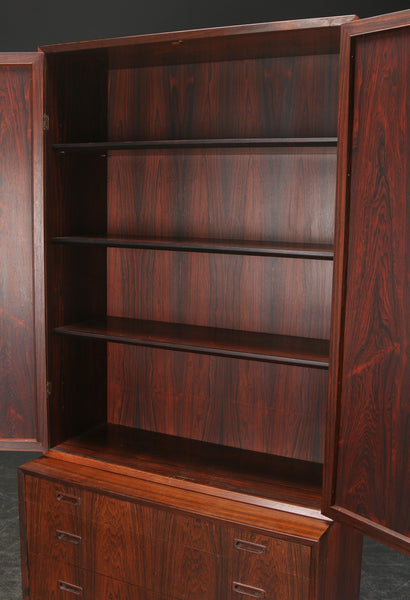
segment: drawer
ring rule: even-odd
[[[51,481],[36,477],[26,475],[24,479],[25,491],[25,500],[26,504],[38,504],[45,510],[51,513],[56,513],[67,514],[73,519],[83,518],[84,514],[84,492],[81,488],[63,483]]]
[[[29,505],[27,513],[28,548],[30,555],[42,555],[62,562],[150,589],[158,591],[166,590],[168,594],[182,599],[189,598],[195,591],[195,598],[204,599],[217,597],[216,592],[221,570],[221,559],[219,555],[196,549],[180,543],[178,536],[158,540],[138,535],[129,520],[125,528],[120,517],[114,528],[113,523],[79,520],[75,524],[67,514],[57,515],[39,509],[40,505]]]
[[[106,535],[103,528],[96,525],[92,533],[92,541],[89,545],[84,547],[83,564],[90,570],[126,581],[134,585],[181,600],[213,600],[219,598],[219,587],[222,574],[222,561],[220,556],[176,543],[171,538],[167,540],[156,540],[145,537],[138,537],[130,538],[130,543],[124,542],[124,538],[118,540],[114,534],[110,537]]]
[[[73,569],[75,573],[82,570],[146,590],[153,594],[162,595],[179,600],[241,600],[244,596],[280,600],[304,600],[308,599],[311,555],[311,547],[286,541],[251,530],[177,512],[173,510],[121,499],[109,495],[28,476],[26,488],[27,538],[29,555],[52,559]]]
[[[116,579],[97,574],[62,562],[34,555],[29,559],[30,582],[30,600],[142,600],[170,600],[168,598],[123,582]]]
[[[107,559],[105,573],[101,573],[63,562],[61,559],[54,559],[29,553],[29,586],[31,591],[30,600],[44,600],[49,597],[53,599],[86,598],[99,600],[114,599],[124,600],[129,597],[133,600],[171,598],[178,600],[226,600],[221,594],[222,563],[220,557],[187,548],[180,548],[151,546],[147,548],[141,548],[138,557],[133,554],[137,561],[134,565],[128,564],[129,570],[126,574],[127,579],[123,581],[124,572],[115,558],[110,567]]]
[[[182,600],[192,598],[203,600],[218,598],[222,567],[220,556],[223,528],[213,522],[131,502],[121,500],[102,494],[76,489],[62,490],[81,499],[77,504],[62,506],[57,498],[63,488],[48,481],[43,481],[40,486],[30,486],[36,493],[29,496],[32,501],[26,503],[27,539],[29,555],[51,558],[65,564],[116,579]]]
[[[311,554],[310,547],[299,544],[279,540],[269,536],[250,531],[235,528],[231,533],[231,561],[230,571],[231,581],[229,598],[236,600],[253,597],[277,600],[306,600],[309,596],[309,585]]]
[[[175,545],[180,545],[215,554],[221,554],[225,543],[224,528],[214,521],[184,514],[132,501],[123,500],[101,493],[91,492],[78,487],[66,485],[43,479],[26,476],[25,480],[26,500],[26,508],[28,515],[29,527],[34,528],[32,538],[47,537],[48,532],[53,532],[48,537],[47,545],[51,543],[56,529],[63,530],[86,538],[88,529],[94,529],[97,523],[99,537],[107,538],[106,543],[115,538],[113,544],[118,545],[118,540],[128,543],[127,537],[170,541]],[[37,553],[41,553],[41,549],[37,547],[32,549]]]
[[[140,539],[147,539],[169,543],[175,546],[185,546],[197,550],[218,555],[222,553],[224,541],[222,527],[213,521],[183,514],[169,509],[168,510],[136,502],[131,502],[120,500],[101,494],[94,493],[89,495],[87,506],[87,513],[94,522],[98,524],[98,535],[109,538],[112,534],[117,539],[130,530]]]

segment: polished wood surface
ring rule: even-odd
[[[89,600],[101,600],[101,598],[109,598],[113,600],[135,600],[138,596],[138,600],[168,600],[169,597],[156,594],[113,578],[109,578],[84,569],[55,560],[40,556],[33,555],[30,562],[32,575],[30,589],[30,600],[43,600],[51,595],[54,600],[67,600],[67,598],[81,598]]]
[[[108,158],[107,225],[109,235],[172,237],[191,240],[202,237],[213,241],[224,240],[244,244],[251,240],[257,244],[332,244],[333,240],[336,167],[336,152],[334,148],[239,149],[234,150],[222,149],[172,150],[125,153],[111,153]],[[256,254],[251,246],[249,254]]]
[[[154,348],[108,344],[108,421],[114,424],[129,426],[203,441],[316,462],[323,462],[324,425],[327,384],[327,370],[314,368],[198,354]]]
[[[35,53],[0,54],[0,243],[1,263],[0,282],[0,449],[39,449],[47,445],[47,422],[45,378],[44,254],[43,241],[43,186],[42,125],[43,103],[42,79],[43,73],[43,56]]]
[[[219,522],[223,521],[228,525],[254,529],[283,540],[309,546],[319,541],[329,526],[329,521],[321,518],[277,510],[221,497],[214,497],[210,502],[210,495],[138,478],[129,477],[122,474],[97,469],[46,456],[22,467],[22,472],[34,478],[33,485],[37,488],[44,481],[50,481],[55,490],[53,497],[60,493],[71,496],[84,498],[84,493],[106,494],[107,496],[126,501],[138,502],[142,506],[154,506],[167,511],[188,514],[201,520],[214,519]],[[86,503],[82,499],[79,505],[69,502],[64,502],[65,510],[78,512],[78,506],[83,507]]]
[[[164,482],[174,486],[195,489],[214,496],[229,497],[255,504],[277,508],[284,510],[320,516],[319,512],[314,512],[320,505],[321,483],[321,465],[304,461],[295,461],[274,456],[215,445],[126,427],[107,424],[68,440],[48,452],[54,457],[132,476]]]
[[[131,248],[138,248],[159,249],[179,251],[184,250],[189,251],[255,255],[269,256],[306,257],[329,260],[333,259],[333,246],[329,244],[279,242],[247,241],[194,238],[158,237],[136,237],[129,235],[92,236],[88,235],[80,236],[68,236],[54,237],[52,241],[58,244]]]
[[[30,554],[53,558],[65,563],[77,565],[90,571],[156,592],[167,593],[174,598],[189,599],[194,593],[197,598],[217,598],[220,580],[222,544],[229,544],[229,530],[210,522],[200,522],[192,518],[130,502],[117,500],[104,495],[79,492],[81,500],[80,519],[76,518],[73,511],[58,507],[49,511],[47,491],[51,492],[50,504],[55,505],[54,489],[43,487],[41,493],[42,503],[27,501],[28,540]],[[197,592],[198,585],[201,593]]]
[[[50,128],[45,137],[47,167],[46,172],[46,210],[45,237],[47,241],[46,265],[47,273],[47,370],[52,392],[49,397],[50,441],[51,446],[105,419],[106,353],[104,348],[87,343],[80,346],[55,338],[53,329],[68,322],[75,321],[106,313],[106,254],[104,248],[69,249],[49,242],[51,237],[76,233],[106,234],[106,161],[98,156],[58,156],[52,149],[52,144],[64,139],[79,140],[83,134],[92,141],[106,136],[106,116],[107,78],[105,66],[98,61],[64,60],[57,61],[49,56],[46,72],[47,101],[46,110],[50,117]],[[78,102],[78,89],[82,89],[82,101]],[[91,384],[92,372],[96,380]]]
[[[152,66],[165,64],[228,60],[289,55],[300,55],[338,53],[341,26],[357,19],[354,15],[341,16],[234,26],[188,31],[146,35],[45,46],[40,47],[46,54],[77,53],[86,59],[88,54],[105,58],[113,68],[123,68],[127,66]]]
[[[110,316],[238,330],[321,339],[328,339],[331,299],[332,262],[328,261],[217,254],[107,248],[107,311]]]
[[[323,461],[323,401],[327,375],[305,367],[326,367],[331,288],[335,165],[335,145],[338,71],[337,44],[330,50],[318,42],[318,51],[295,58],[292,53],[261,55],[248,35],[249,59],[240,61],[228,46],[223,59],[140,68],[138,61],[110,67],[111,54],[48,53],[54,109],[64,119],[59,130],[53,122],[48,140],[49,159],[55,171],[55,194],[64,200],[57,206],[51,206],[48,231],[51,274],[62,272],[56,287],[50,290],[50,331],[69,333],[72,338],[59,339],[50,333],[50,362],[54,381],[64,380],[51,397],[54,445],[106,419],[114,423],[291,456],[310,461]],[[191,416],[193,391],[199,415],[226,397],[223,434],[213,417],[214,432]],[[274,403],[262,389],[259,370],[247,360],[259,357],[301,364],[296,371],[261,369]],[[135,348],[109,348],[107,378],[104,349],[87,338],[165,346],[169,351],[134,352]],[[145,374],[136,381],[123,367],[125,363],[135,372],[146,371],[147,360],[154,360],[164,377],[153,390]],[[79,111],[73,93],[76,74],[89,91],[84,109]],[[240,391],[237,409],[235,395],[240,366],[236,359],[245,359],[248,393]],[[264,417],[255,425],[250,394],[257,394]],[[178,401],[183,409],[179,425],[166,421]],[[190,378],[192,360],[199,372],[204,391]],[[174,399],[165,384],[165,376],[181,388]],[[227,362],[209,356],[217,352],[236,356]],[[97,317],[96,327],[72,324]],[[101,183],[92,191],[92,180],[104,181],[107,168],[107,188]],[[206,371],[217,397],[207,392]],[[157,395],[153,411],[148,410],[151,394]],[[136,390],[145,400],[134,407]],[[343,20],[328,23],[335,33]],[[204,353],[199,361],[186,350]],[[97,388],[93,388],[94,375],[101,372]],[[279,90],[286,87],[290,93],[287,101]],[[114,373],[123,372],[123,383],[118,383]],[[108,390],[106,418],[104,380]],[[98,103],[96,115],[91,119],[90,110]],[[294,309],[288,309],[289,289]],[[57,412],[61,404],[69,418]],[[147,247],[139,240],[155,240]],[[163,321],[159,327],[146,321]],[[169,249],[160,244],[165,236]],[[221,372],[228,365],[229,376]],[[250,420],[251,434],[245,431]]]
[[[327,600],[332,597],[338,600],[345,600],[353,598],[359,598],[360,593],[363,536],[356,529],[348,527],[336,522],[326,533],[320,545],[316,550],[316,570],[314,578],[318,590],[317,594],[320,600]]]
[[[291,600],[309,598],[313,600],[340,600],[357,597],[360,567],[361,536],[339,525],[273,510],[266,511],[249,505],[242,514],[243,503],[216,500],[210,505],[200,493],[175,494],[170,487],[162,500],[160,490],[165,486],[155,486],[130,478],[70,464],[65,461],[46,458],[35,461],[22,469],[24,506],[24,517],[27,521],[30,577],[27,588],[32,598],[39,588],[45,597],[54,589],[52,597],[60,598],[59,592],[86,593],[88,598],[101,589],[111,589],[113,594],[128,594],[131,588],[140,598],[160,598],[165,592],[168,598],[211,598],[218,600],[241,597],[243,593],[251,596]],[[120,600],[129,597],[113,595]],[[205,507],[205,514],[199,514]]]
[[[301,338],[195,326],[180,324],[109,317],[105,319],[93,320],[57,328],[54,332],[63,335],[103,340],[127,344],[170,349],[258,360],[324,368],[328,367],[328,342],[324,340]]]
[[[45,230],[46,247],[48,424],[42,422],[52,447],[47,456],[21,469],[20,481],[24,587],[27,600],[72,597],[160,600],[240,600],[243,596],[284,600],[358,600],[362,535],[328,517],[352,524],[401,550],[407,550],[405,401],[409,395],[405,350],[407,342],[407,229],[408,119],[408,12],[356,23],[352,16],[164,34],[45,47],[46,109],[51,125],[45,136],[46,165]],[[38,202],[33,212],[34,238],[41,245],[42,222]],[[324,486],[326,518],[318,510]],[[335,219],[336,159],[338,196]],[[326,408],[330,366],[330,403]],[[328,420],[326,450],[324,441],[326,415]]]
[[[264,590],[266,599],[270,597],[273,591],[274,596],[288,600],[303,600],[308,595],[311,557],[311,550],[306,546],[276,542],[264,535],[254,532],[234,530],[235,543],[230,546],[231,554],[233,584],[231,588],[231,593],[228,598],[240,598],[241,594],[252,595],[252,588]]]
[[[163,145],[163,140],[187,140],[208,139],[212,145],[215,139],[226,139],[232,145],[232,139],[265,138],[313,138],[313,143],[321,145],[322,141],[314,138],[335,138],[337,126],[338,57],[335,53],[295,57],[289,56],[252,60],[208,62],[136,69],[112,69],[109,74],[108,129],[109,141],[118,142],[154,140]]]
[[[336,288],[339,313],[334,313],[332,356],[337,361],[332,368],[330,404],[330,436],[336,447],[330,446],[326,472],[326,513],[354,524],[363,531],[397,548],[408,552],[410,527],[408,510],[409,476],[408,434],[410,383],[407,351],[409,336],[409,273],[408,214],[409,132],[405,124],[409,122],[409,35],[410,11],[363,24],[357,31],[351,25],[346,34],[344,62],[346,67],[350,56],[354,56],[354,72],[349,81],[347,73],[342,87],[345,108],[350,95],[350,112],[343,115],[344,153],[351,167],[345,172],[340,171],[339,210],[348,219],[345,232],[337,235]],[[373,34],[374,24],[379,31]]]

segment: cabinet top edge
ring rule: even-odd
[[[40,46],[39,50],[47,54],[56,54],[61,53],[120,48],[128,46],[142,46],[156,44],[168,43],[176,45],[186,41],[203,40],[241,36],[250,36],[260,34],[269,34],[301,31],[315,29],[339,28],[358,19],[357,15],[342,15],[340,16],[313,18],[237,25],[166,32],[100,39],[86,41],[62,43]]]
[[[94,467],[74,463],[47,455],[19,467],[19,473],[23,476],[31,476],[52,481],[57,484],[75,486],[83,490],[104,494],[122,500],[152,505],[160,509],[193,514],[232,525],[249,527],[292,541],[312,545],[318,542],[328,529],[333,521],[324,516],[285,511],[275,508],[260,506],[237,500],[220,497],[211,497],[203,492],[177,488],[161,483],[147,481],[114,472],[107,472]]]

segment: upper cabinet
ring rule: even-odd
[[[342,33],[336,234],[330,362],[330,403],[328,417],[328,440],[325,471],[325,513],[332,517],[357,526],[364,532],[401,550],[409,550],[409,425],[410,421],[409,318],[410,298],[409,289],[410,255],[409,231],[410,151],[409,141],[410,129],[410,43],[409,36],[410,10],[400,13],[356,22],[345,26]]]
[[[43,55],[38,53],[0,54],[0,286],[0,449],[40,449],[47,444],[45,354],[45,331],[43,213]]]

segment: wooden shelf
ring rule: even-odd
[[[233,448],[110,424],[105,424],[56,446],[48,454],[59,458],[141,478],[204,492],[215,496],[226,497],[255,504],[274,507],[279,503],[282,510],[299,511],[294,505],[299,505],[300,514],[308,514],[310,509],[319,518],[324,518],[320,514],[322,465]]]
[[[333,248],[331,244],[296,243],[280,242],[272,243],[268,242],[224,240],[193,238],[158,238],[123,236],[64,236],[52,238],[52,242],[59,244],[97,246],[125,248],[141,248],[161,250],[201,252],[254,255],[265,256],[274,256],[311,258],[333,260]]]
[[[164,348],[183,351],[234,357],[246,359],[327,368],[329,363],[328,355],[329,341],[323,340],[250,332],[154,321],[109,317],[59,327],[54,330],[57,334],[103,340],[127,344]]]
[[[244,138],[222,139],[197,139],[155,140],[115,141],[76,143],[61,143],[53,144],[53,150],[60,152],[102,152],[116,150],[166,149],[191,148],[225,148],[248,147],[293,147],[297,146],[306,147],[336,147],[337,143],[337,137],[327,137],[307,138]]]

